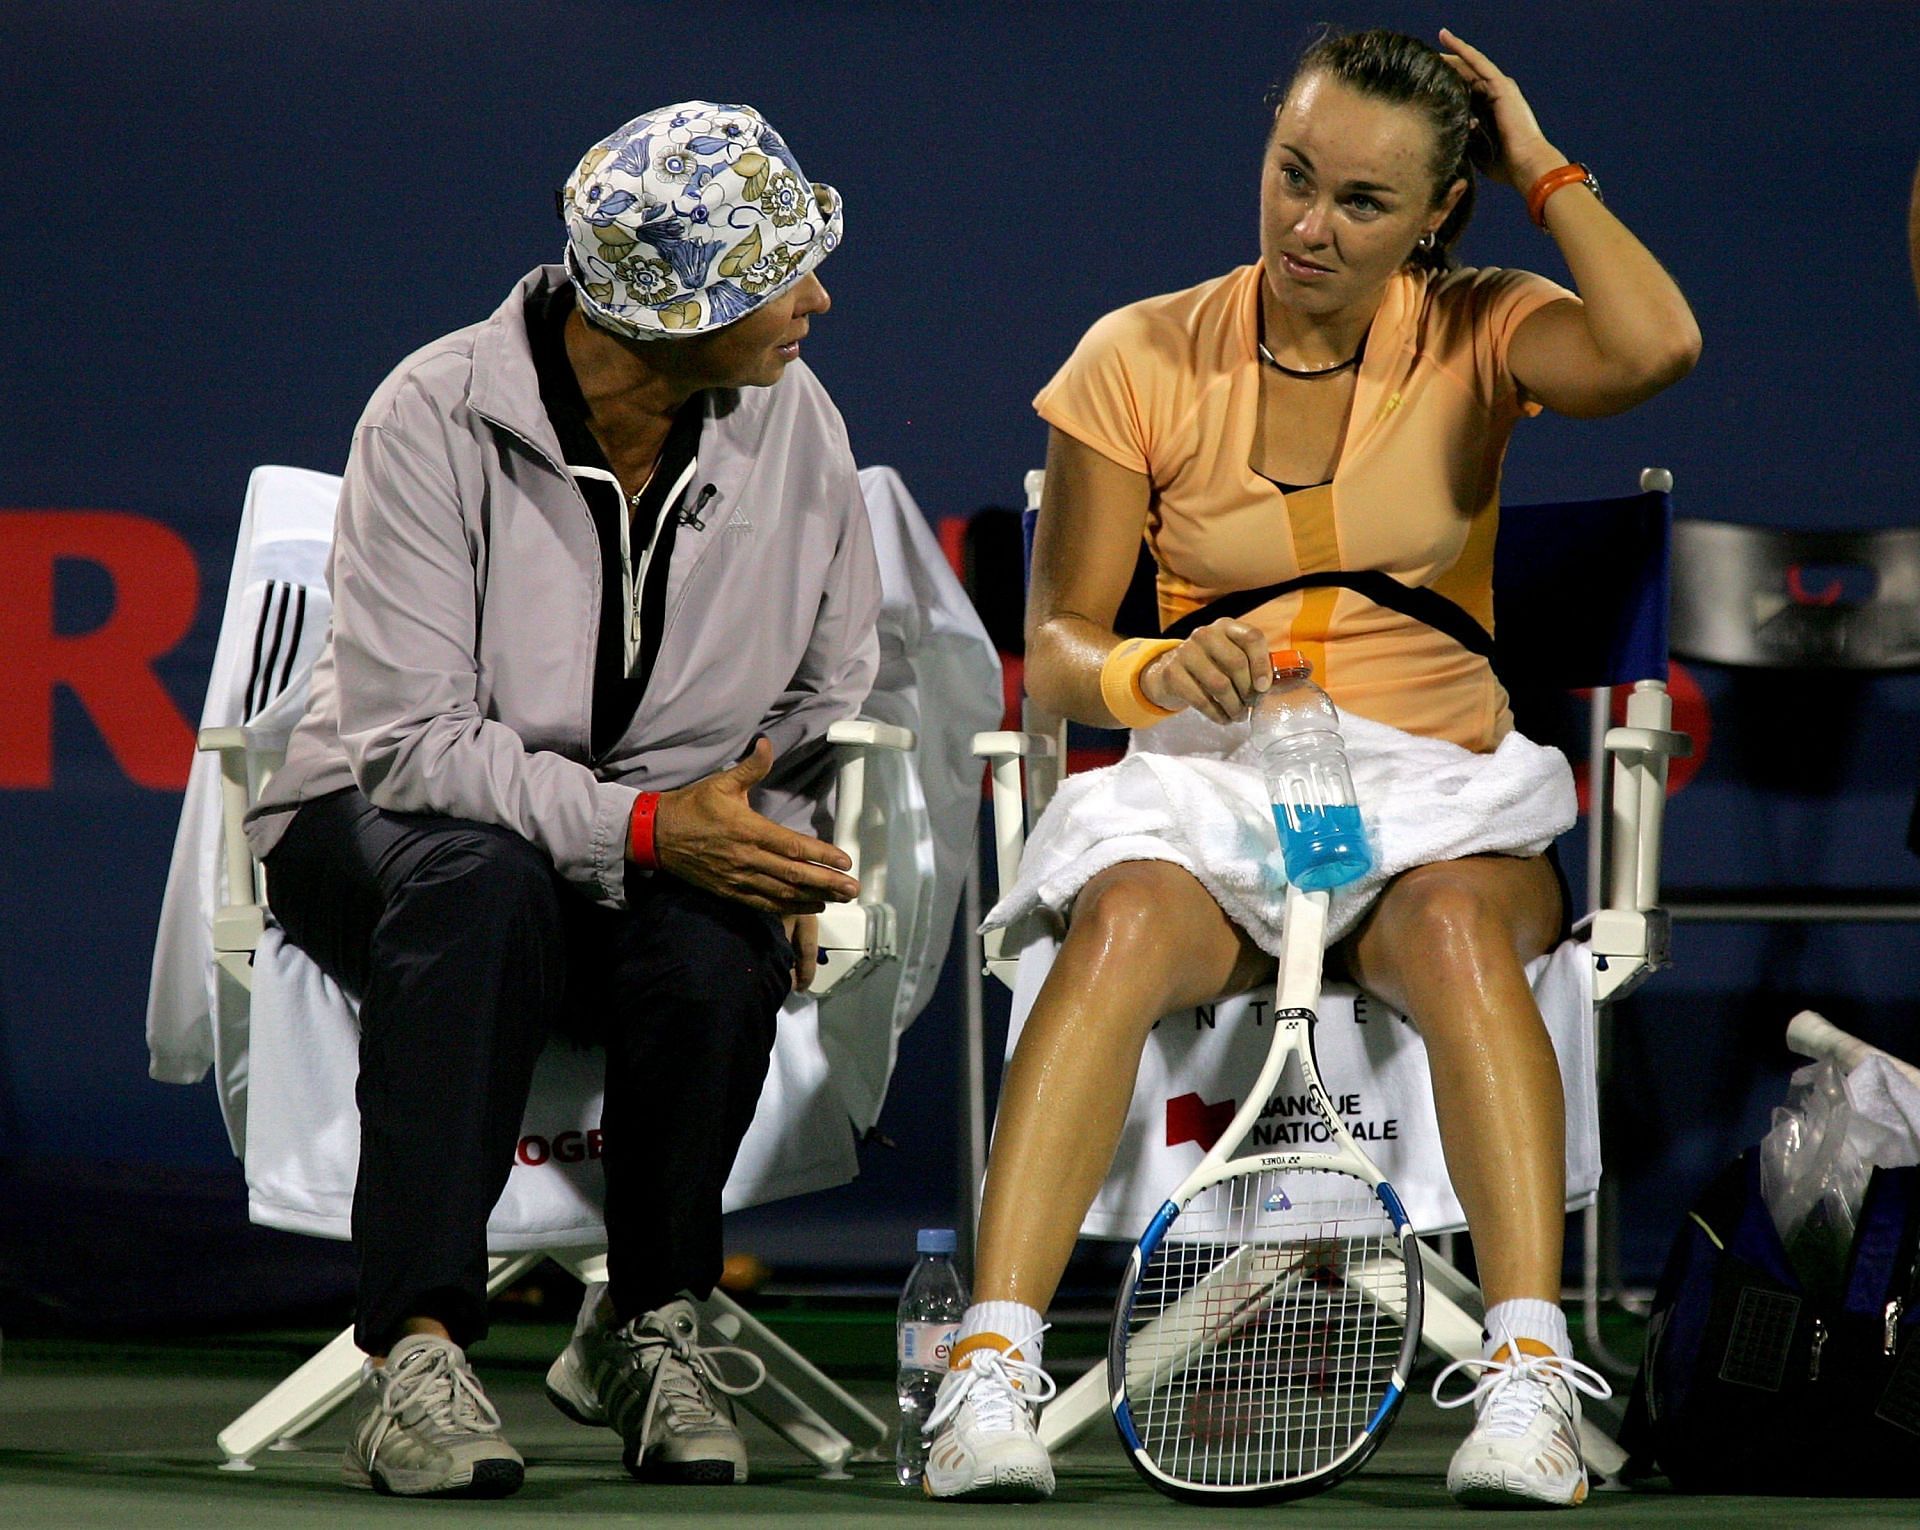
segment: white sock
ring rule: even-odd
[[[1565,1316],[1557,1303],[1534,1299],[1514,1299],[1497,1304],[1488,1309],[1483,1327],[1482,1359],[1490,1359],[1512,1339],[1529,1339],[1546,1346],[1558,1355],[1571,1355],[1570,1336]]]
[[[1017,1347],[1023,1359],[1036,1366],[1042,1365],[1043,1342],[1040,1331],[1045,1321],[1041,1313],[1025,1304],[1009,1301],[990,1301],[971,1305],[965,1313],[955,1343],[980,1334],[993,1334]]]

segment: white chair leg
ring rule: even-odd
[[[359,1379],[363,1356],[349,1327],[220,1432],[215,1441],[225,1457],[221,1470],[251,1471],[251,1457],[261,1449],[292,1438],[319,1424],[350,1397]],[[488,1295],[498,1291],[545,1256],[535,1252],[493,1257],[489,1260]]]
[[[316,1425],[348,1399],[358,1381],[364,1356],[347,1328],[218,1434],[217,1443],[225,1458],[221,1470],[252,1471],[251,1458],[257,1451]]]
[[[607,1257],[604,1247],[555,1250],[549,1254],[557,1263],[585,1285],[603,1284],[607,1279]]]
[[[1097,1419],[1111,1417],[1106,1362],[1102,1359],[1042,1408],[1037,1428],[1040,1441],[1051,1454],[1077,1438]]]
[[[703,1323],[729,1343],[753,1352],[767,1367],[767,1381],[740,1399],[742,1405],[820,1465],[828,1478],[845,1477],[849,1460],[879,1452],[889,1438],[889,1427],[748,1311],[718,1290],[697,1306]]]

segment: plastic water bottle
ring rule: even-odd
[[[1273,676],[1271,688],[1256,698],[1251,711],[1251,736],[1266,780],[1289,881],[1306,891],[1330,890],[1362,877],[1373,867],[1373,857],[1357,802],[1336,709],[1330,698],[1312,681],[1310,666],[1296,650],[1272,652]]]
[[[967,1288],[953,1260],[957,1237],[952,1229],[921,1229],[917,1236],[918,1259],[904,1287],[898,1308],[897,1395],[900,1419],[896,1451],[896,1473],[903,1486],[919,1486],[927,1453],[921,1430],[933,1407],[968,1300]]]

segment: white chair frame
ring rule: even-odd
[[[1673,730],[1671,701],[1664,682],[1642,679],[1628,694],[1624,726],[1610,726],[1611,689],[1595,690],[1591,702],[1590,780],[1594,783],[1589,818],[1588,914],[1575,925],[1591,951],[1602,1085],[1607,1067],[1608,1008],[1670,962],[1670,920],[1658,901],[1661,841],[1669,760],[1691,754],[1691,738]],[[1015,884],[1026,838],[1062,780],[1066,758],[1066,722],[1024,699],[1021,731],[982,732],[974,740],[974,751],[990,763],[997,875],[1002,890]],[[1447,1359],[1478,1358],[1484,1305],[1478,1288],[1451,1264],[1449,1238],[1441,1251],[1423,1243],[1426,1295],[1422,1342]],[[1062,1446],[1108,1412],[1110,1390],[1103,1361],[1050,1402],[1040,1419],[1039,1434],[1050,1450]],[[1600,1199],[1584,1210],[1583,1312],[1586,1338],[1596,1356],[1619,1374],[1628,1371],[1601,1343],[1599,1320],[1610,1230]],[[1583,1445],[1589,1466],[1604,1478],[1615,1475],[1626,1460],[1617,1443],[1590,1418],[1583,1423]],[[980,943],[984,971],[1011,987],[1019,959],[1007,949],[1005,930],[995,929]],[[1666,469],[1646,469],[1638,481],[1643,492],[1671,492],[1673,477]],[[1028,510],[1038,510],[1045,474],[1037,469],[1024,478]],[[984,1161],[984,1143],[974,1146],[978,1161]]]
[[[731,1298],[717,1290],[699,1306],[702,1321],[728,1342],[753,1351],[767,1367],[766,1382],[740,1399],[751,1412],[836,1478],[852,1460],[876,1457],[891,1437],[890,1427]],[[898,919],[885,898],[884,867],[863,865],[863,826],[867,817],[866,763],[875,751],[910,752],[917,742],[913,730],[869,720],[832,723],[826,737],[839,753],[833,842],[850,857],[864,894],[856,903],[830,906],[820,917],[821,964],[812,991],[819,997],[900,954]],[[219,754],[221,774],[221,838],[228,888],[253,894],[219,908],[213,920],[213,950],[224,1004],[249,1002],[253,957],[268,925],[264,868],[253,859],[241,823],[285,754],[287,736],[234,726],[201,730],[198,748]],[[290,1443],[346,1402],[357,1384],[363,1357],[348,1328],[217,1434],[224,1470],[252,1470],[251,1457],[262,1449]],[[502,1290],[547,1257],[588,1284],[606,1280],[606,1248],[602,1245],[494,1255],[489,1261],[488,1294]]]

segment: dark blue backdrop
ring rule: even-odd
[[[1700,314],[1707,351],[1691,380],[1628,418],[1594,424],[1541,420],[1518,433],[1507,482],[1517,500],[1615,490],[1656,461],[1675,470],[1683,514],[1784,524],[1884,526],[1912,521],[1919,466],[1920,329],[1906,267],[1903,220],[1920,132],[1920,12],[1891,4],[1406,4],[773,3],[728,7],[602,3],[15,4],[0,9],[0,250],[13,296],[0,338],[0,510],[117,509],[162,522],[192,546],[201,575],[197,622],[159,669],[181,714],[198,716],[244,478],[265,460],[337,470],[364,396],[405,351],[489,312],[525,268],[558,252],[551,192],[586,146],[640,108],[694,95],[756,103],[847,204],[846,245],[822,271],[836,301],[808,353],[840,404],[861,462],[895,464],[932,515],[1010,501],[1044,444],[1027,402],[1093,317],[1127,299],[1192,283],[1252,256],[1264,96],[1316,19],[1460,30],[1523,82],[1552,140],[1598,168],[1612,204],[1672,268]],[[178,795],[134,785],[83,706],[56,695],[50,786],[0,791],[0,1159],[220,1166],[226,1152],[209,1095],[146,1083],[141,1021],[148,954]],[[1653,989],[1624,1026],[1632,1131],[1619,1156],[1635,1187],[1641,1264],[1688,1177],[1759,1128],[1786,1065],[1777,1030],[1806,998],[1882,1040],[1911,1035],[1919,1002],[1906,932],[1684,932],[1681,967]],[[1705,676],[1718,730],[1704,773],[1674,804],[1668,865],[1675,881],[1920,882],[1899,841],[1920,756],[1920,687],[1896,680],[1849,693],[1777,682],[1759,696]],[[952,1177],[947,1120],[951,994],[904,1059],[904,1153],[864,1195],[913,1215],[946,1202]],[[1491,188],[1465,248],[1469,259],[1565,273],[1509,192]],[[103,621],[117,593],[99,572],[62,564],[54,624],[72,634]],[[0,696],[16,713],[37,703],[11,656],[0,652]]]

